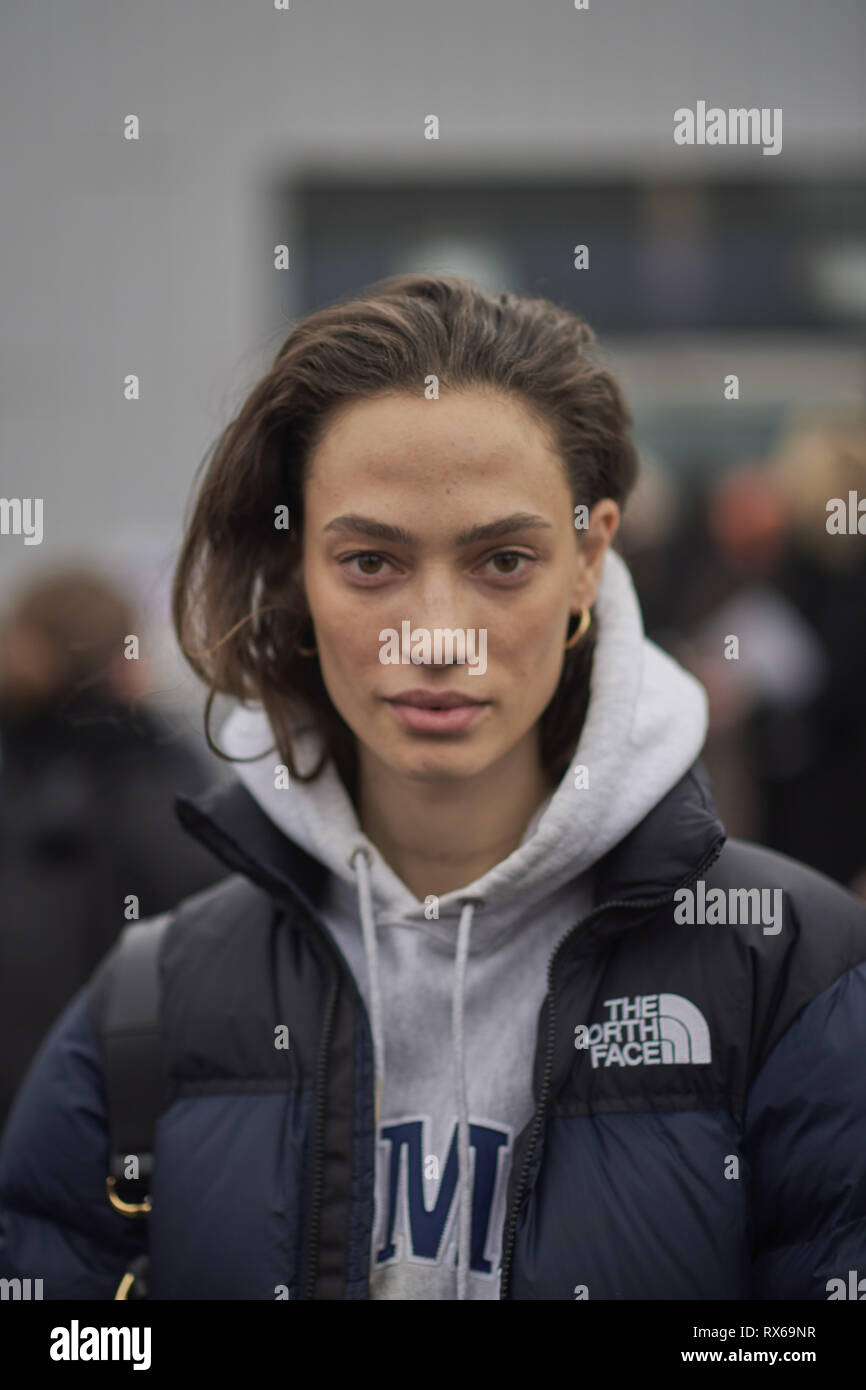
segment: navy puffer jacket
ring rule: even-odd
[[[539,1016],[534,1076],[536,1116],[516,1139],[503,1238],[502,1299],[827,1299],[835,1281],[866,1265],[866,907],[832,881],[784,857],[725,837],[698,763],[599,865],[594,911],[563,940],[550,963],[547,998]],[[111,1299],[131,1258],[149,1248],[151,1297],[163,1299],[275,1299],[365,1299],[368,1295],[374,1176],[373,1057],[369,1019],[352,976],[316,908],[324,868],[283,836],[242,786],[180,805],[186,827],[233,871],[228,880],[182,903],[163,939],[159,962],[166,1087],[156,1131],[151,1217],[133,1222],[114,1211],[105,1197],[108,1146],[98,1021],[105,966],[72,1002],[46,1041],[13,1110],[0,1155],[0,1275],[43,1278],[45,1298]],[[782,892],[782,928],[772,935],[757,925],[688,924],[680,890],[692,886],[695,902],[732,901],[743,886]],[[288,1016],[294,1022],[290,1052],[273,1048],[274,1030]]]

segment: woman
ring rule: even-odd
[[[461,1299],[825,1299],[852,1267],[866,1271],[866,1081],[866,910],[845,890],[795,862],[724,836],[699,759],[707,725],[703,688],[646,638],[627,568],[609,547],[637,470],[629,416],[616,383],[590,356],[592,334],[577,317],[544,301],[493,294],[455,277],[398,276],[299,323],[212,453],[175,576],[175,618],[184,650],[211,688],[242,701],[219,738],[242,781],[179,809],[186,828],[234,871],[226,882],[183,903],[160,939],[157,976],[164,1083],[157,1102],[152,1174],[107,1131],[101,1039],[107,963],[53,1031],[18,1100],[0,1162],[6,1265],[17,1274],[44,1277],[45,1297],[111,1297],[132,1256],[148,1251],[152,1298]],[[153,1206],[148,1222],[123,1215],[137,1175]],[[109,1149],[114,1205],[104,1196]]]

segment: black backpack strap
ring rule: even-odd
[[[168,913],[126,927],[105,965],[100,982],[100,1035],[103,1052],[107,1098],[109,1149],[109,1172],[105,1185],[113,1208],[128,1216],[147,1216],[150,1210],[150,1186],[153,1163],[153,1133],[164,1099],[164,1074],[160,1028],[159,953],[164,934],[174,914]]]

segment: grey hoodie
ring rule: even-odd
[[[703,746],[707,722],[706,694],[696,680],[646,638],[635,592],[625,563],[608,551],[595,610],[599,625],[587,715],[570,767],[554,794],[538,808],[515,851],[467,888],[421,902],[396,875],[361,829],[349,796],[331,765],[314,783],[277,786],[272,735],[261,708],[238,708],[221,731],[220,744],[234,758],[268,750],[258,761],[236,764],[239,777],[280,830],[331,870],[322,910],[370,1013],[376,1070],[377,1148],[370,1296],[379,1299],[496,1299],[498,1293],[506,1192],[514,1138],[533,1116],[532,1074],[538,1018],[546,990],[548,961],[557,943],[593,906],[593,865],[639,823],[691,766]],[[311,734],[298,741],[299,767],[317,752]]]

